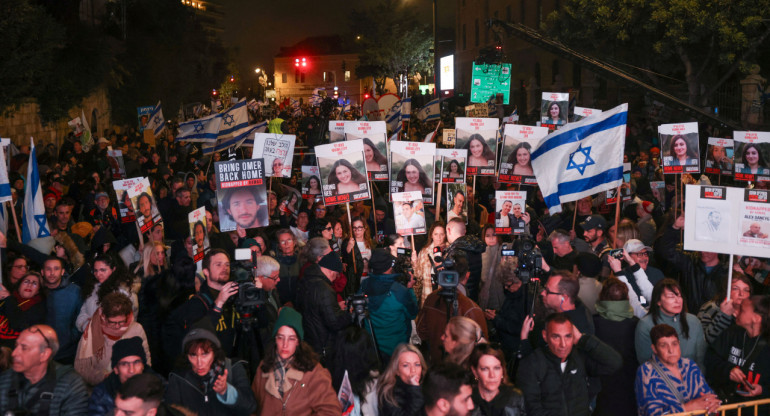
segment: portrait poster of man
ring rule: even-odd
[[[558,127],[568,123],[569,103],[569,93],[543,92],[542,94],[541,107],[541,126],[554,130]]]
[[[735,149],[734,158],[734,179],[738,181],[770,181],[770,139],[770,132],[740,131],[734,131],[734,145]]]
[[[390,171],[390,195],[401,192],[420,192],[424,203],[429,205],[434,203],[434,160],[436,152],[436,143],[413,142],[407,141],[393,141],[390,146],[391,154],[390,160],[391,164]]]
[[[122,180],[116,180],[112,182],[115,191],[118,210],[122,223],[127,223],[134,222],[136,219],[131,201],[127,191],[130,188],[141,182],[142,178],[140,177]]]
[[[366,164],[364,160],[364,147],[363,140],[353,140],[320,145],[315,148],[316,155],[322,184],[322,193],[324,204],[328,206],[369,199],[369,189],[366,174]]]
[[[193,258],[195,262],[202,261],[205,254],[210,248],[210,246],[207,229],[207,223],[205,207],[201,207],[188,213],[188,218],[190,233],[192,239],[193,249]]]
[[[265,174],[264,159],[255,159],[237,160],[214,162],[220,231],[224,232],[236,230],[238,226],[244,229],[249,229],[268,226],[269,222],[266,187],[264,182]]]
[[[345,140],[345,124],[349,121],[343,120],[329,120],[329,139],[330,143],[341,141]]]
[[[464,149],[468,151],[468,162],[466,170],[467,175],[494,176],[495,172],[497,156],[497,136],[499,125],[499,119],[495,118],[479,118],[459,117],[455,119],[456,121],[456,149]]]
[[[695,121],[690,123],[685,123],[663,124],[658,127],[658,132],[661,145],[661,152],[663,163],[663,174],[700,173],[700,161],[699,144],[698,125]]]
[[[548,135],[548,128],[513,124],[506,124],[504,130],[503,148],[502,146],[498,181],[502,183],[512,183],[533,185],[537,183],[532,167],[530,155],[533,150],[536,149],[542,139]]]
[[[426,234],[426,224],[422,196],[419,191],[413,191],[409,192],[392,193],[393,205],[393,211],[395,215],[396,233],[403,236]]]
[[[141,134],[149,121],[150,114],[154,111],[155,107],[153,106],[142,106],[137,108],[138,130]]]
[[[741,234],[738,239],[738,244],[742,246],[760,247],[770,249],[770,240],[768,237],[770,234],[770,205],[768,198],[770,191],[755,189],[744,189],[744,198],[741,204],[740,216],[741,220],[740,230]]]
[[[598,109],[588,108],[575,106],[573,110],[573,114],[570,122],[576,122],[593,115],[601,114],[602,110]]]
[[[149,231],[155,223],[162,222],[161,217],[154,198],[152,192],[149,180],[143,177],[139,182],[129,187],[127,192],[132,204],[138,225],[142,234]]]
[[[730,226],[731,221],[730,204],[726,198],[727,193],[724,187],[703,186],[700,190],[700,194],[694,204],[687,204],[685,216],[692,214],[692,208],[688,205],[695,205],[695,228],[694,239],[697,241],[703,241],[729,244]]]
[[[123,156],[121,150],[107,150],[107,161],[110,168],[111,175],[113,180],[118,179],[123,179],[126,177],[126,173]]]
[[[296,137],[295,135],[285,135],[270,133],[255,133],[254,138],[254,143],[252,155],[252,159],[263,159],[267,167],[266,177],[280,177],[291,178],[293,156]]]
[[[317,200],[321,198],[322,192],[322,187],[320,177],[320,171],[318,166],[304,165],[301,167],[302,175],[302,197],[305,199]]]
[[[389,152],[388,147],[386,121],[347,121],[344,127],[346,141],[353,141],[358,140],[362,141],[368,179],[374,181],[385,181],[389,180],[388,169],[388,156]]]
[[[439,170],[439,180],[443,183],[466,183],[467,150],[463,149],[437,149],[436,163],[437,163]]]
[[[463,184],[447,184],[447,222],[455,218],[461,218],[467,223],[467,193],[466,184],[462,183]]]
[[[733,161],[734,149],[734,143],[732,139],[723,138],[709,137],[707,146],[707,150],[705,159],[704,168],[705,173],[721,175],[732,175],[734,165]]]
[[[495,234],[500,235],[518,235],[526,232],[526,226],[529,220],[529,216],[526,211],[526,191],[496,191],[495,194],[496,203],[495,208]]]

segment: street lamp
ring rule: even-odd
[[[256,74],[259,74],[261,72],[261,68],[256,68],[255,71]]]

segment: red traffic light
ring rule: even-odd
[[[307,58],[301,57],[303,58],[295,58],[295,67],[307,67]]]
[[[212,96],[216,96],[218,93],[219,92],[215,89],[213,89],[212,92]]]

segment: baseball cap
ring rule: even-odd
[[[637,239],[630,239],[625,243],[623,248],[629,253],[636,253],[640,252],[645,249],[649,251],[653,251],[651,247],[644,245],[644,243]]]
[[[587,217],[584,221],[579,224],[585,232],[586,231],[596,229],[605,230],[607,225],[606,220],[602,216],[598,215],[593,215]]]

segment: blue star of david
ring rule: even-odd
[[[45,237],[50,235],[50,233],[47,228],[46,216],[44,215],[34,215],[34,219],[38,226],[38,234],[36,238]]]
[[[223,116],[223,121],[225,125],[229,127],[230,126],[234,123],[234,116],[230,114],[227,114]]]
[[[202,130],[203,132],[204,127],[203,123],[199,122],[200,123],[195,124],[194,129],[195,133],[200,133]]]
[[[160,124],[161,120],[159,116],[156,116],[154,119],[154,123],[156,124]]]
[[[591,146],[582,149],[582,142],[576,151],[570,154],[568,166],[565,170],[576,169],[583,175],[585,170],[588,166],[596,164],[596,163],[590,156]],[[575,155],[579,153],[583,155],[583,159],[582,163],[576,163],[575,159]]]

